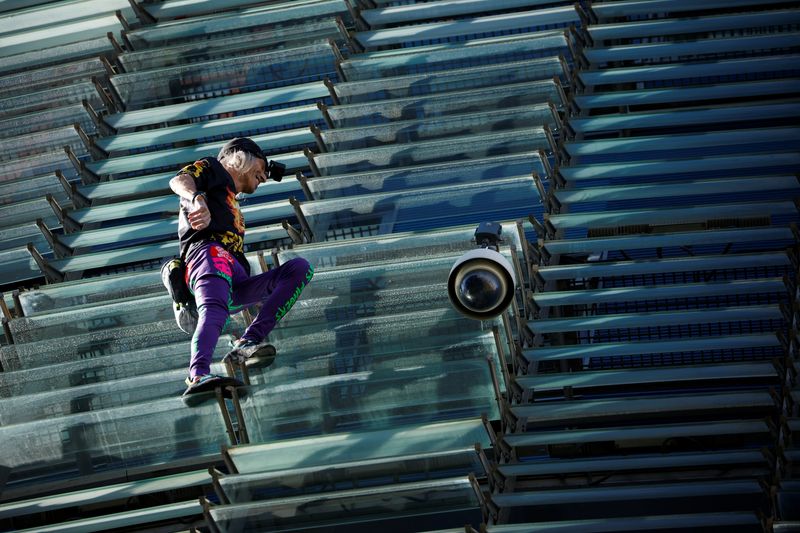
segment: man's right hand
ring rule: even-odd
[[[188,213],[187,217],[191,227],[195,230],[202,230],[209,226],[211,220],[211,216],[205,198],[202,196],[197,196],[191,206],[192,210]]]

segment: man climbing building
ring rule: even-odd
[[[272,360],[275,354],[274,348],[266,342],[266,337],[295,302],[313,275],[313,267],[303,258],[295,258],[267,272],[250,277],[250,268],[243,252],[245,224],[237,199],[239,193],[251,194],[269,178],[279,181],[282,177],[282,165],[270,163],[257,144],[249,138],[234,138],[223,146],[217,158],[207,157],[185,167],[170,181],[170,187],[180,197],[179,234],[181,254],[186,264],[186,282],[195,299],[198,316],[197,325],[192,338],[188,385],[183,397],[212,390],[231,381],[210,372],[214,349],[230,314],[260,302],[262,307],[253,321],[223,359],[238,363]]]

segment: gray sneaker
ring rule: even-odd
[[[234,341],[232,348],[223,358],[223,363],[229,361],[235,364],[244,364],[248,367],[258,367],[262,368],[270,366],[274,361],[276,354],[275,347],[263,341],[258,343],[242,338]]]

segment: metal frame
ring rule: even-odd
[[[73,166],[80,176],[83,184],[92,184],[100,182],[101,180],[100,176],[89,170],[83,162],[79,160],[72,150],[70,146],[66,145],[64,148],[66,154]]]
[[[289,201],[293,208],[294,208],[295,214],[300,224],[302,229],[302,233],[308,243],[314,242],[314,235],[308,222],[302,210],[302,206],[300,202],[293,196],[289,198]]]

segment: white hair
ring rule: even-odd
[[[219,162],[228,166],[240,174],[246,174],[256,169],[258,164],[258,158],[250,153],[238,150],[234,150],[224,154],[219,154],[218,158]]]

